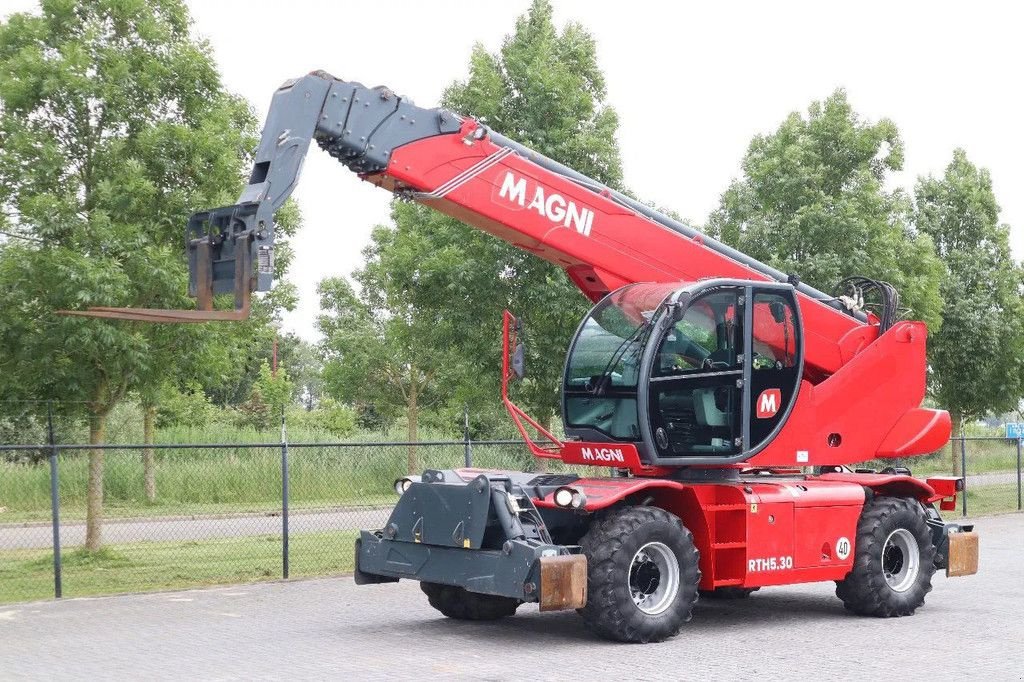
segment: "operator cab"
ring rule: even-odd
[[[563,419],[567,436],[590,442],[632,442],[647,465],[718,464],[743,461],[764,447],[784,423],[797,396],[802,368],[802,341],[799,311],[792,285],[734,280],[714,279],[691,283],[632,284],[611,293],[596,305],[577,330],[567,358],[563,389]]]

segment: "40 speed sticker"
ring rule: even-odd
[[[793,569],[793,560],[792,556],[780,556],[755,559],[750,559],[748,563],[748,572],[760,572]]]

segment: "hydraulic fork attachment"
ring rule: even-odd
[[[101,307],[91,307],[84,311],[58,311],[63,315],[68,315],[160,323],[196,323],[214,321],[239,321],[247,319],[250,313],[252,289],[259,287],[260,280],[265,278],[268,289],[273,267],[272,247],[260,243],[267,239],[265,230],[254,230],[250,224],[258,205],[249,203],[193,214],[187,228],[187,244],[190,275],[189,294],[197,299],[197,310]],[[236,296],[234,310],[214,310],[213,295],[231,292]],[[252,264],[255,256],[257,266],[254,273]]]

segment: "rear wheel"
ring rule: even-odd
[[[513,598],[470,592],[461,587],[421,581],[420,588],[427,596],[430,605],[447,617],[460,620],[473,620],[477,621],[496,620],[514,614],[521,602]]]
[[[645,642],[660,641],[677,634],[682,625],[690,620],[700,578],[699,559],[691,534],[677,517],[657,507],[624,507],[595,522],[580,542],[588,561],[588,600],[586,606],[579,610],[587,627],[604,638],[628,642]]]
[[[926,594],[931,590],[931,578],[935,571],[934,560],[935,550],[921,504],[916,500],[892,497],[876,497],[865,505],[858,526],[853,568],[845,579],[837,583],[836,593],[847,609],[861,615],[884,617],[895,617],[913,614],[924,602]]]

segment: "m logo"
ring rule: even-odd
[[[756,417],[759,419],[765,419],[775,417],[781,406],[781,392],[779,388],[765,389],[758,397],[756,403]]]

